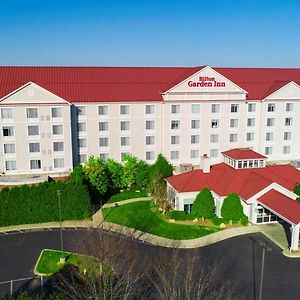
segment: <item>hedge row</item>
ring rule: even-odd
[[[61,190],[61,202],[62,220],[77,220],[87,218],[91,216],[91,211],[89,194],[87,189],[83,184],[72,181],[66,182],[45,182],[30,186],[26,185],[10,188],[4,188],[0,193],[0,226],[5,226],[23,224],[29,224],[56,221],[59,221],[59,206],[57,190]]]

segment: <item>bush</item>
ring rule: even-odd
[[[208,188],[204,188],[197,196],[193,204],[192,211],[197,217],[210,218],[212,218],[215,214],[215,208],[216,210],[214,199],[209,189]]]
[[[243,226],[247,226],[249,222],[248,218],[245,214],[241,219],[240,221]]]
[[[122,201],[130,199],[142,197],[146,197],[147,196],[147,192],[144,190],[138,191],[140,190],[128,190],[121,192],[112,196],[108,201],[107,203],[114,203],[120,201]]]
[[[239,196],[235,193],[233,193],[231,194],[225,198],[221,209],[221,214],[223,218],[230,220],[239,220],[244,216],[242,204],[241,204]]]
[[[191,220],[195,219],[197,217],[193,214],[188,214],[184,211],[173,210],[168,213],[168,218],[180,221]]]

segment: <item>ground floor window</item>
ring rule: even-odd
[[[261,206],[258,206],[257,209],[257,223],[266,223],[273,222],[281,219],[267,209]]]
[[[192,212],[192,208],[193,204],[185,204],[184,207],[184,211],[189,214]]]

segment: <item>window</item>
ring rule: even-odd
[[[99,158],[100,156],[100,159],[104,160],[108,160],[109,158],[109,153],[100,153]]]
[[[291,140],[291,132],[284,132],[284,140]]]
[[[212,120],[211,121],[211,128],[218,128],[219,126],[219,120],[218,119],[214,119]]]
[[[171,145],[179,144],[180,142],[180,136],[171,136]]]
[[[108,115],[108,106],[106,105],[100,105],[102,106],[98,106],[98,115]]]
[[[270,112],[274,112],[275,110],[275,103],[269,103],[267,107],[267,111]]]
[[[248,103],[248,112],[255,112],[256,110],[256,103]]]
[[[54,168],[64,168],[64,159],[62,158],[55,158],[54,161]]]
[[[87,144],[86,139],[84,138],[80,139],[78,139],[78,147],[81,148],[86,148]]]
[[[176,114],[180,113],[180,105],[171,105],[171,112],[172,114]]]
[[[87,154],[80,154],[78,157],[79,163],[85,163],[87,160]]]
[[[130,137],[121,137],[121,146],[129,146],[130,144]]]
[[[219,113],[220,111],[220,104],[212,104],[211,107],[211,113]]]
[[[13,117],[13,112],[12,108],[1,108],[1,118],[4,119],[12,119]]]
[[[273,141],[274,137],[274,136],[273,132],[267,132],[266,135],[266,141]]]
[[[170,158],[173,160],[178,160],[179,158],[179,151],[171,151],[170,154]]]
[[[254,127],[255,125],[255,118],[248,118],[247,121],[247,127]]]
[[[237,142],[238,138],[238,134],[230,134],[230,138],[229,141],[232,142]]]
[[[153,151],[146,151],[146,159],[147,161],[152,160],[154,160],[155,156],[155,152]]]
[[[99,122],[99,131],[108,131],[108,122]]]
[[[120,114],[123,115],[129,115],[130,111],[130,106],[128,105],[121,105],[120,108]]]
[[[217,134],[211,134],[210,138],[210,142],[213,143],[218,143],[219,141],[219,135]]]
[[[273,148],[271,147],[265,147],[265,154],[267,155],[271,155],[273,151]]]
[[[199,135],[191,135],[191,144],[198,144],[199,142]]]
[[[294,109],[294,104],[292,103],[286,103],[286,111],[288,112],[292,112]]]
[[[190,153],[190,157],[191,159],[195,159],[199,158],[199,150],[191,150]]]
[[[14,136],[14,127],[12,126],[6,126],[2,127],[3,136],[5,137],[9,137]]]
[[[200,120],[191,120],[191,129],[196,129],[200,128]]]
[[[218,149],[210,149],[210,157],[218,157]]]
[[[85,132],[86,130],[86,123],[84,122],[81,122],[77,123],[77,131],[80,132]]]
[[[55,152],[59,152],[64,151],[64,142],[53,142],[53,151]]]
[[[121,121],[120,123],[120,127],[121,131],[131,130],[130,129],[130,121]]]
[[[30,160],[30,169],[41,169],[41,160]]]
[[[191,107],[191,112],[194,113],[200,113],[200,104],[192,104]]]
[[[267,126],[270,127],[274,126],[274,118],[267,118]]]
[[[108,147],[109,145],[109,138],[107,137],[101,137],[103,138],[99,138],[99,147]]]
[[[155,105],[146,105],[145,108],[145,113],[148,114],[154,114],[155,112]]]
[[[178,120],[172,120],[171,123],[171,129],[179,129],[180,127],[180,121]]]
[[[154,145],[155,143],[155,136],[146,136],[146,145]]]
[[[238,119],[230,119],[230,127],[233,128],[237,128],[238,126]]]
[[[86,114],[86,106],[77,106],[76,108],[76,112],[78,116],[85,116]]]
[[[288,154],[292,151],[291,150],[290,146],[284,146],[283,149],[283,154]]]
[[[192,208],[193,204],[184,204],[184,212],[187,214],[191,214],[192,212]]]
[[[16,165],[16,161],[5,161],[5,169],[6,171],[10,171],[17,170]]]
[[[248,132],[246,135],[246,140],[249,141],[253,141],[254,139],[254,133],[252,132]]]
[[[237,104],[231,104],[231,112],[233,113],[237,113],[239,108],[239,105]]]
[[[62,135],[63,133],[63,125],[52,125],[52,131],[53,135]],[[81,124],[86,124],[84,123],[78,123],[78,125]],[[77,130],[80,131],[86,131],[84,130]],[[80,125],[83,126],[85,125]]]
[[[287,118],[285,118],[285,126],[292,126],[292,121],[293,121],[291,117]]]
[[[38,118],[38,109],[36,108],[26,108],[26,111],[27,119],[36,118]]]
[[[52,118],[61,118],[62,116],[62,108],[60,107],[53,107],[51,108]]]
[[[34,136],[39,135],[39,127],[36,125],[32,125],[34,126],[28,126],[28,135],[30,136]]]
[[[146,130],[154,130],[155,128],[155,121],[153,120],[147,120],[145,124],[146,124]]]
[[[31,153],[35,153],[40,152],[40,143],[29,143],[29,152]]]
[[[15,153],[15,144],[4,144],[4,153],[7,154],[11,154]]]

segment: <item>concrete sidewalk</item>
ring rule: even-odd
[[[134,198],[126,200],[119,201],[112,203],[107,203],[102,206],[102,208],[116,207],[114,206],[118,205],[119,206],[131,203],[143,201],[149,201],[153,198],[149,197],[141,197],[139,198]]]

